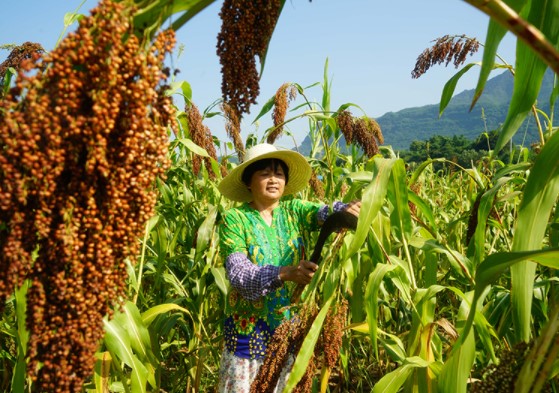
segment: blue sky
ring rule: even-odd
[[[438,103],[444,84],[457,70],[452,66],[435,66],[419,79],[411,79],[411,73],[419,54],[437,38],[446,35],[466,35],[484,42],[488,19],[486,15],[461,0],[411,0],[389,1],[359,0],[287,0],[271,42],[261,85],[260,97],[243,124],[243,135],[256,132],[259,137],[270,124],[267,116],[257,127],[251,124],[261,107],[284,82],[296,82],[305,87],[322,80],[325,61],[329,62],[328,74],[332,83],[332,108],[350,101],[360,106],[368,116],[379,117],[385,113],[411,107]],[[218,16],[222,1],[217,1],[179,30],[173,63],[180,71],[177,77],[190,83],[193,91],[193,102],[202,110],[221,96],[220,64],[215,51],[216,39],[221,23]],[[20,44],[26,41],[38,42],[47,50],[53,49],[64,27],[63,21],[65,13],[74,11],[83,0],[9,0],[2,3],[3,20],[0,35],[0,44]],[[509,33],[497,52],[510,63],[514,63],[515,41]],[[457,85],[457,92],[475,87],[478,70],[476,66]],[[222,124],[216,118],[207,123],[214,135],[226,140]],[[97,4],[97,0],[86,0],[79,12],[86,14]],[[320,100],[321,91],[318,86],[307,91],[310,99]],[[299,143],[305,132],[291,128]],[[480,61],[481,51],[467,61]],[[0,62],[9,52],[0,50]],[[362,115],[356,110],[351,110],[356,115]]]

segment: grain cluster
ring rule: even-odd
[[[102,319],[124,298],[127,277],[126,260],[134,261],[145,222],[153,213],[156,196],[154,184],[157,177],[162,177],[167,167],[168,126],[174,121],[171,99],[162,93],[168,72],[163,68],[164,58],[173,48],[175,39],[172,31],[161,32],[151,43],[143,44],[132,33],[130,11],[121,3],[104,0],[87,17],[82,18],[76,32],[69,34],[54,51],[42,58],[29,60],[19,72],[17,83],[0,103],[0,285],[2,303],[23,280],[29,280],[27,326],[30,333],[28,348],[28,371],[37,392],[80,392],[84,381],[92,372],[97,347],[104,334]]]

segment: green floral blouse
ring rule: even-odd
[[[272,225],[268,226],[258,212],[246,203],[225,213],[220,226],[220,252],[224,260],[233,253],[243,253],[254,264],[258,266],[272,265],[280,267],[293,265],[305,258],[305,244],[310,232],[318,229],[317,212],[322,205],[296,199],[281,202],[273,211]],[[289,317],[289,312],[284,309],[290,302],[290,296],[293,284],[282,283],[279,288],[275,288],[266,294],[251,301],[242,296],[235,288],[231,288],[228,296],[225,313],[225,345],[229,351],[242,358],[257,359],[263,357],[268,343],[274,331],[284,319]]]

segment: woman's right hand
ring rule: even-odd
[[[298,284],[304,285],[308,284],[311,280],[315,273],[318,268],[318,265],[312,262],[304,260],[301,260],[297,266],[285,266],[280,268],[279,276],[282,281],[292,281]]]

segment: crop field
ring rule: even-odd
[[[374,119],[359,115],[359,106],[349,103],[333,109],[327,63],[322,80],[309,88],[286,82],[251,121],[270,116],[275,125],[243,140],[239,126],[258,93],[258,72],[254,58],[264,58],[284,1],[225,1],[217,50],[224,67],[222,101],[202,111],[193,102],[188,82],[172,83],[166,60],[176,50],[174,33],[213,1],[175,1],[172,8],[164,0],[135,2],[102,0],[50,54],[33,45],[19,48],[0,69],[0,371],[0,391],[23,392],[216,392],[224,332],[223,325],[226,296],[230,290],[219,248],[218,224],[222,214],[236,205],[222,196],[216,186],[254,143],[279,141],[292,121],[306,120],[310,149],[304,153],[313,170],[310,185],[296,197],[322,203],[363,201],[356,230],[340,230],[328,238],[317,273],[292,308],[301,318],[282,326],[285,339],[296,343],[298,350],[285,392],[555,392],[559,390],[559,293],[557,274],[559,263],[559,136],[552,116],[539,109],[536,99],[545,70],[559,71],[558,1],[466,1],[491,16],[478,88],[481,93],[490,70],[498,66],[514,72],[515,85],[507,118],[487,154],[465,166],[448,156],[410,164],[384,142],[382,130]],[[480,44],[463,37],[445,37],[424,54],[416,69],[418,75],[437,64],[452,61],[462,68],[444,88],[441,113],[449,102],[457,80],[473,66],[465,63],[467,54]],[[507,29],[519,37],[516,66],[495,63],[495,50]],[[507,153],[502,151],[530,115],[541,137],[537,146],[516,146]],[[226,118],[228,140],[217,140],[204,122],[217,114]],[[253,18],[241,26],[235,9]],[[305,240],[311,250],[318,237],[314,233]],[[552,109],[559,92],[557,83],[550,99]],[[320,102],[309,101],[310,89]]]

